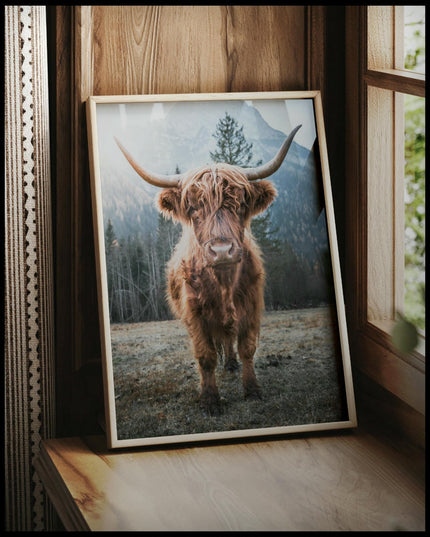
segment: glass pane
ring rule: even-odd
[[[405,317],[419,328],[424,331],[425,327],[425,191],[425,98],[405,94],[405,230],[405,299],[404,309]]]
[[[420,73],[425,73],[425,6],[404,6],[404,54],[405,68]]]

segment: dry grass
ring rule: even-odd
[[[263,318],[259,345],[255,358],[255,371],[263,392],[263,399],[259,401],[244,401],[240,369],[237,373],[225,372],[221,363],[217,369],[217,381],[223,408],[222,416],[212,417],[204,414],[199,407],[199,376],[185,329],[179,321],[171,321],[116,325],[112,325],[112,343],[118,435],[119,439],[138,438],[208,432],[339,421],[346,418],[339,358],[334,345],[332,316],[328,308],[266,312]]]

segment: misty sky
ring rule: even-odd
[[[140,163],[159,173],[174,173],[174,169],[158,169],[162,162],[169,162],[169,156],[165,152],[157,157],[156,153],[162,142],[167,128],[165,119],[168,115],[173,123],[182,126],[185,133],[197,132],[202,128],[209,129],[213,134],[218,119],[224,115],[223,100],[210,100],[206,101],[183,102],[183,106],[177,106],[174,102],[110,103],[97,103],[98,146],[100,162],[110,166],[118,167],[123,171],[129,168],[114,141],[112,136],[116,135],[136,158],[144,147],[146,155],[154,160]],[[243,101],[243,106],[250,105],[255,107],[270,127],[288,135],[296,125],[303,124],[295,137],[295,142],[308,149],[312,148],[316,137],[313,98],[303,99],[258,99],[250,101]],[[183,154],[182,172],[190,163],[192,166],[205,164],[204,157],[197,147],[192,147],[192,138],[189,143],[190,151],[199,162],[193,163],[187,162],[184,146],[179,148],[179,144],[185,142],[183,136],[178,140],[178,151]],[[215,140],[210,136],[211,147],[205,147],[205,155],[215,149]],[[227,100],[226,105],[231,104],[232,100]],[[219,111],[213,115],[214,107]],[[240,125],[240,117],[235,117]],[[175,154],[175,164],[178,159]],[[235,101],[236,105],[242,101]],[[259,135],[254,132],[253,136]],[[245,138],[247,133],[245,128]]]

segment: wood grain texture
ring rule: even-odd
[[[298,6],[92,6],[90,15],[92,60],[87,65],[93,67],[93,95],[251,91],[269,91],[287,89],[305,89],[305,9]]]
[[[369,25],[367,45],[368,49],[368,53],[367,57],[368,63],[367,68],[376,70],[386,68],[394,68],[395,42],[395,38],[394,34],[395,24],[394,20],[395,6],[367,6],[368,14],[367,20]]]
[[[377,88],[368,87],[368,108],[373,112],[368,117],[368,128],[367,133],[368,139],[373,141],[368,148],[367,192],[368,202],[367,242],[368,246],[368,317],[369,321],[383,319],[394,319],[395,313],[394,297],[395,293],[394,250],[395,245],[393,229],[394,215],[394,145],[393,141],[394,131],[393,119],[394,115],[394,100],[391,92]]]
[[[374,380],[396,395],[413,409],[419,412],[424,418],[425,412],[425,372],[398,357],[392,349],[387,343],[386,339],[377,335],[377,328],[373,326],[373,332],[369,326],[368,333],[374,333],[374,337],[362,337],[357,343],[357,351],[360,356],[360,370]],[[378,356],[379,364],[375,368],[375,356]]]
[[[73,302],[73,344],[75,372],[92,360],[97,359],[100,355],[98,312],[94,307],[97,303],[96,278],[94,267],[95,256],[92,229],[92,213],[87,134],[85,119],[85,100],[88,93],[92,92],[94,67],[91,58],[92,27],[91,6],[75,6],[72,19],[72,29],[74,62],[72,62],[71,122],[71,145],[70,152],[72,180],[72,270]]]
[[[56,375],[56,384],[62,388],[56,390],[56,402],[57,416],[65,417],[67,413],[67,403],[70,399],[70,383],[68,379],[73,371],[73,364],[70,357],[73,353],[73,322],[72,307],[73,299],[71,282],[72,278],[71,249],[73,228],[70,226],[72,201],[71,190],[72,186],[70,166],[64,165],[70,158],[71,131],[63,127],[71,123],[71,108],[64,103],[70,103],[70,60],[71,50],[69,46],[71,27],[67,5],[54,9],[48,5],[47,12],[48,40],[50,44],[48,48],[50,67],[55,65],[56,76],[53,76],[53,69],[48,69],[50,77],[51,152],[53,183],[57,187],[53,189],[54,201],[53,215],[54,223],[54,237],[62,240],[55,240],[55,302],[56,360],[58,365]],[[61,435],[63,431],[61,425],[56,432]],[[69,260],[63,264],[57,262],[58,260]],[[68,358],[63,363],[60,357]],[[62,312],[61,317],[57,312]]]
[[[308,34],[307,43],[307,82],[309,89],[316,89],[320,91],[324,107],[326,107],[327,92],[326,87],[328,83],[326,76],[327,65],[326,58],[327,45],[326,34],[326,6],[309,6],[307,10],[307,30]]]
[[[364,39],[365,22],[363,10],[358,6],[347,6],[345,16],[346,53],[345,90],[346,99],[345,152],[346,212],[348,216],[345,221],[346,231],[346,267],[345,294],[352,353],[352,361],[358,361],[359,357],[355,351],[355,340],[367,319],[367,176],[366,163],[359,157],[365,150],[366,137],[362,134],[367,130],[367,116],[361,112],[367,97],[365,88],[362,82],[362,74],[365,68],[366,59],[361,45]]]
[[[407,404],[381,386],[380,382],[376,382],[366,375],[357,370],[354,373],[354,385],[356,396],[357,409],[360,415],[360,427],[370,433],[376,435],[392,445],[396,446],[397,450],[406,454],[411,468],[413,467],[417,475],[425,476],[425,459],[424,455],[426,442],[426,425],[421,413],[414,410]]]
[[[416,95],[420,97],[425,97],[426,95],[425,75],[412,72],[403,71],[392,69],[385,69],[377,71],[367,71],[364,76],[364,78],[367,84],[394,91]]]
[[[408,472],[404,459],[371,436],[345,435],[294,439],[231,445],[213,445],[161,451],[144,451],[130,450],[112,453],[106,450],[102,437],[59,439],[45,442],[40,467],[49,492],[57,495],[57,506],[63,505],[59,513],[68,529],[114,530],[149,531],[344,531],[423,530],[425,514],[424,477]],[[57,473],[43,472],[43,465],[57,468]],[[74,510],[70,497],[79,510]]]

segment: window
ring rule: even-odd
[[[418,73],[425,74],[425,6],[402,6],[403,12],[397,15],[400,21],[403,15],[403,26],[404,68]]]
[[[368,166],[367,172],[368,196],[368,320],[386,332],[390,332],[396,317],[402,316],[419,328],[423,337],[425,312],[424,299],[424,225],[425,221],[424,162],[425,147],[423,86],[419,85],[424,75],[417,73],[424,70],[423,57],[425,52],[424,43],[424,6],[368,6],[367,110],[368,140],[367,144]]]
[[[404,100],[405,124],[405,161],[404,184],[405,222],[405,266],[404,283],[405,287],[404,312],[405,317],[417,327],[422,335],[425,330],[425,99],[414,95],[405,95]]]
[[[347,139],[346,150],[347,172],[347,270],[348,288],[346,293],[352,346],[353,365],[418,411],[424,413],[425,360],[424,355],[424,253],[425,203],[424,176],[425,128],[424,6],[346,6],[346,79]],[[403,352],[393,344],[391,335],[399,317],[409,319],[420,329],[419,344],[410,352]]]
[[[404,283],[405,287],[404,308],[403,312],[406,318],[414,324],[423,336],[425,329],[425,98],[414,95],[405,95],[404,102],[405,124],[405,179],[404,188],[405,216],[405,268]],[[425,6],[404,6],[404,65],[405,69],[425,74]]]

